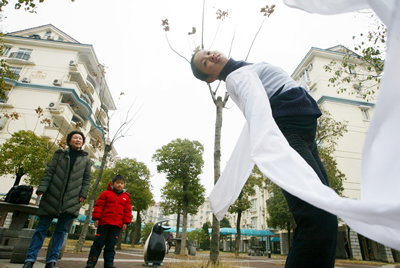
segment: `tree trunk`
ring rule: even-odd
[[[98,176],[94,184],[92,193],[91,198],[89,202],[89,207],[86,219],[77,243],[75,247],[75,251],[77,252],[81,252],[82,250],[83,245],[86,238],[86,235],[89,225],[93,210],[94,204],[94,200],[96,196],[97,189],[100,181],[107,161],[107,157],[112,148],[112,144],[106,144],[104,149],[104,153],[102,159],[101,167],[100,167]]]
[[[216,117],[215,132],[214,155],[214,184],[216,184],[220,176],[220,170],[221,148],[221,140],[222,118],[223,108],[225,104],[220,96],[215,100],[216,110]],[[210,259],[211,263],[216,264],[218,260],[219,254],[219,244],[220,226],[219,222],[213,214],[212,233],[210,247]]]
[[[241,231],[240,227],[241,217],[242,214],[239,210],[238,215],[237,221],[236,225],[237,225],[236,229],[237,233],[236,237],[235,254],[236,257],[240,256],[239,255],[240,243],[241,235]]]
[[[116,249],[121,249],[122,239],[122,237],[123,233],[122,228],[119,233],[118,240],[117,239]]]
[[[176,232],[176,236],[174,237],[178,238],[180,237],[179,232],[180,218],[181,212],[180,214],[180,210],[179,208],[177,215],[177,224],[176,228],[177,228]]]
[[[186,240],[187,222],[187,213],[188,201],[187,197],[185,197],[183,203],[183,213],[182,211],[183,217],[182,228],[181,245],[180,256],[185,256],[186,254]]]
[[[135,243],[137,243],[138,239],[139,241],[141,237],[140,230],[141,232],[141,220],[140,211],[137,211],[137,215],[136,220],[134,232],[131,243],[132,247],[133,247]],[[147,239],[146,237],[145,239]]]
[[[24,174],[25,173],[20,172],[18,167],[16,174],[16,178],[13,186],[15,186],[19,185],[20,182],[22,177]]]

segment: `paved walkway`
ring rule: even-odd
[[[229,262],[229,267],[241,268],[245,267],[250,268],[282,268],[284,265],[285,259],[281,257],[273,258],[250,256],[241,256],[238,258],[234,258],[232,254],[221,253],[220,256],[226,267]],[[133,268],[144,267],[143,250],[139,249],[126,248],[128,249],[117,250],[114,263],[117,268]],[[62,259],[57,262],[57,267],[62,268],[84,268],[86,264],[89,248],[84,248],[82,253],[72,253],[71,250],[67,250],[64,254]],[[197,252],[196,256],[190,256],[182,258],[170,251],[166,256],[164,260],[164,266],[175,267],[175,263],[183,262],[187,264],[193,263],[193,267],[195,267],[195,263],[205,263],[208,259],[208,254]],[[394,265],[389,265],[382,263],[370,262],[354,263],[344,260],[337,260],[335,268],[377,268],[381,267],[388,268],[400,268],[400,264]],[[33,268],[45,268],[45,261],[46,249],[42,249],[39,253],[38,259]],[[9,259],[0,259],[0,268],[21,268],[23,264],[14,264],[9,262]],[[103,259],[100,257],[97,267],[103,267]],[[185,265],[185,267],[190,267],[189,265]]]

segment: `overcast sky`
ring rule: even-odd
[[[151,159],[156,150],[177,138],[196,140],[202,143],[205,148],[204,157],[205,163],[201,180],[209,195],[213,185],[213,164],[215,108],[206,85],[192,76],[188,63],[169,48],[160,20],[168,18],[171,29],[167,35],[173,48],[189,60],[194,47],[200,45],[201,33],[202,0],[158,0],[134,1],[78,0],[72,2],[68,0],[47,0],[39,6],[36,14],[13,10],[13,2],[6,8],[2,28],[5,33],[48,24],[52,24],[81,43],[93,45],[99,61],[107,66],[107,82],[120,111],[135,100],[134,110],[139,110],[139,116],[131,132],[131,136],[119,140],[115,146],[120,157],[135,158],[149,166],[152,176],[153,193],[156,201],[160,201],[160,190],[166,182],[165,175],[157,173],[156,164]],[[361,15],[352,13],[342,15],[326,16],[311,14],[285,6],[282,0],[264,1],[206,0],[204,42],[207,50],[216,36],[211,48],[227,53],[233,36],[235,35],[231,56],[237,60],[244,60],[255,35],[264,18],[259,11],[264,6],[276,4],[276,11],[265,22],[257,38],[247,61],[254,62],[265,61],[279,66],[291,74],[312,46],[325,49],[341,44],[352,48],[355,42],[351,37],[365,31],[370,24]],[[223,169],[235,144],[245,120],[240,112],[230,99],[223,115],[221,168]],[[229,12],[229,18],[222,22],[217,35],[218,22],[214,13],[219,9]],[[198,29],[195,36],[187,36],[194,26]],[[220,96],[225,92],[225,86],[221,83]],[[119,118],[115,117],[114,126],[118,125]],[[118,102],[120,91],[125,93]]]

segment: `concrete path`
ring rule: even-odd
[[[231,263],[230,267],[241,268],[281,268],[284,266],[285,258],[272,258],[251,256],[247,257],[233,258],[231,254],[222,253],[220,256],[222,261],[226,264]],[[136,268],[141,267],[144,262],[143,255],[143,250],[139,249],[132,249],[117,250],[115,257],[115,266],[118,268]],[[80,253],[65,252],[62,259],[57,262],[57,267],[62,268],[85,268],[88,254],[88,248],[84,248],[84,252]],[[400,265],[366,262],[356,264],[345,260],[338,260],[337,263],[336,268],[400,268]],[[171,252],[164,258],[164,264],[171,264],[184,261],[185,263],[192,262],[198,262],[202,263],[208,259],[208,254],[198,252],[195,257],[189,256],[183,260],[172,252]],[[33,268],[45,268],[45,261],[46,249],[42,249],[39,253],[39,256]],[[21,268],[24,264],[18,264],[10,263],[8,259],[0,259],[0,268]],[[100,257],[97,267],[101,268],[103,265],[103,259]]]

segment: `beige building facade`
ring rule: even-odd
[[[6,98],[0,99],[0,143],[4,143],[15,132],[21,130],[32,130],[39,136],[48,138],[55,143],[63,138],[72,130],[80,130],[86,135],[86,142],[83,149],[88,152],[93,164],[93,168],[99,167],[104,147],[96,148],[95,144],[99,139],[104,146],[103,133],[107,131],[108,121],[108,113],[116,108],[106,81],[103,75],[104,67],[99,62],[92,45],[80,43],[54,26],[50,24],[10,33],[3,37],[5,47],[2,57],[17,77],[14,81],[6,78],[6,84],[9,90],[6,94]],[[14,177],[10,175],[1,177],[0,193],[4,195],[14,185]],[[114,165],[117,153],[114,148],[108,160],[108,165]],[[11,114],[15,112],[21,116],[16,120],[8,119],[4,114]],[[39,107],[43,110],[43,115],[39,118],[35,110]],[[47,123],[41,123],[42,119],[47,119]]]

